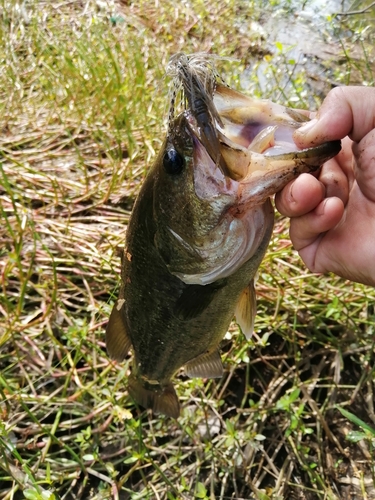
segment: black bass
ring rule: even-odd
[[[313,171],[341,150],[340,142],[336,141],[299,151],[292,139],[292,132],[307,118],[298,112],[267,101],[254,100],[220,83],[211,56],[178,54],[170,60],[169,71],[177,87],[181,86],[186,108],[176,117],[175,93],[172,100],[167,137],[141,189],[133,210],[127,231],[122,261],[122,282],[118,300],[113,308],[106,331],[107,350],[114,359],[121,361],[133,349],[134,361],[129,383],[129,393],[139,404],[156,412],[177,418],[181,409],[171,379],[182,366],[189,377],[221,377],[223,369],[218,347],[234,316],[248,339],[252,333],[256,309],[254,277],[265,253],[273,230],[274,215],[270,197],[301,173]]]

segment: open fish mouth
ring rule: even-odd
[[[183,100],[186,106],[185,111],[191,130],[205,148],[215,165],[219,167],[222,174],[236,180],[242,180],[254,174],[258,176],[263,172],[267,172],[274,165],[282,161],[292,161],[301,162],[315,170],[326,161],[337,154],[341,148],[341,141],[334,141],[306,149],[299,149],[293,139],[293,132],[309,119],[302,113],[267,100],[253,99],[228,87],[222,83],[214,66],[214,56],[202,53],[190,55],[179,53],[171,58],[167,71],[173,78],[174,94],[171,100],[170,125],[174,116],[177,93],[182,89]]]
[[[341,149],[341,141],[332,141],[310,148],[302,149],[297,146],[293,139],[293,132],[309,120],[303,113],[266,100],[253,99],[223,85],[217,85],[213,98],[215,106],[220,117],[222,125],[217,122],[216,127],[220,142],[220,152],[227,166],[227,170],[233,179],[242,180],[254,175],[258,176],[283,162],[293,161],[297,164],[307,166],[307,171],[316,169],[326,161],[336,155]]]

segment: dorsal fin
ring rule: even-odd
[[[223,367],[221,359],[219,352],[216,350],[214,351],[205,353],[190,361],[185,365],[185,371],[187,375],[191,378],[218,378],[222,377],[223,373]]]
[[[256,312],[256,294],[254,284],[254,279],[252,279],[249,284],[244,290],[241,295],[236,307],[235,314],[237,324],[239,325],[243,333],[249,341],[253,333],[254,329],[254,324]]]
[[[125,327],[124,321],[121,315],[121,307],[122,305],[119,299],[115,304],[112,310],[106,329],[106,344],[107,350],[110,356],[118,361],[122,361],[128,353],[131,347],[131,341]]]

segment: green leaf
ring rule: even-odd
[[[314,433],[314,429],[310,427],[306,427],[306,429],[305,427],[303,433],[309,435]]]
[[[233,423],[228,419],[225,422],[228,433],[232,435],[232,437],[235,433],[235,428]]]
[[[275,42],[275,45],[277,49],[281,52],[282,52],[283,48],[283,44],[280,42]]]
[[[28,488],[29,489],[25,489],[23,493],[25,498],[28,500],[56,500],[56,498],[55,494],[50,491],[46,490],[41,490],[40,492],[34,489]]]
[[[283,396],[277,401],[276,406],[277,409],[282,409],[286,410],[289,409],[290,405],[298,398],[300,394],[300,389],[296,388],[289,394],[287,394]]]
[[[258,500],[270,500],[270,498],[266,493],[259,491],[258,490],[257,496]]]
[[[290,423],[290,428],[291,430],[295,430],[297,428],[299,420],[298,419],[295,415],[292,414],[291,416]]]
[[[300,390],[297,388],[293,390],[289,397],[289,399],[291,403],[295,401],[299,396],[300,394]]]
[[[41,496],[41,500],[56,500],[56,498],[55,494],[49,491],[45,490],[43,490]]]
[[[254,438],[254,440],[258,441],[262,441],[266,439],[266,437],[264,435],[260,434],[256,434]]]
[[[25,498],[28,500],[40,500],[40,495],[36,490],[28,488],[29,489],[25,489],[23,493]]]
[[[366,431],[374,437],[375,437],[375,429],[369,425],[352,413],[336,404],[336,407],[344,417],[345,417],[350,421],[356,425],[357,425],[365,431]]]
[[[346,439],[351,442],[356,443],[364,439],[366,439],[368,435],[366,433],[359,431],[349,431],[347,435],[346,434]]]
[[[203,499],[206,498],[207,491],[203,483],[199,482],[198,481],[196,488],[195,497]]]

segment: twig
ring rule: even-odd
[[[375,7],[375,2],[373,2],[367,7],[361,10],[344,12],[338,12],[333,15],[338,16],[356,15],[362,14],[364,13],[371,9],[374,5]]]

